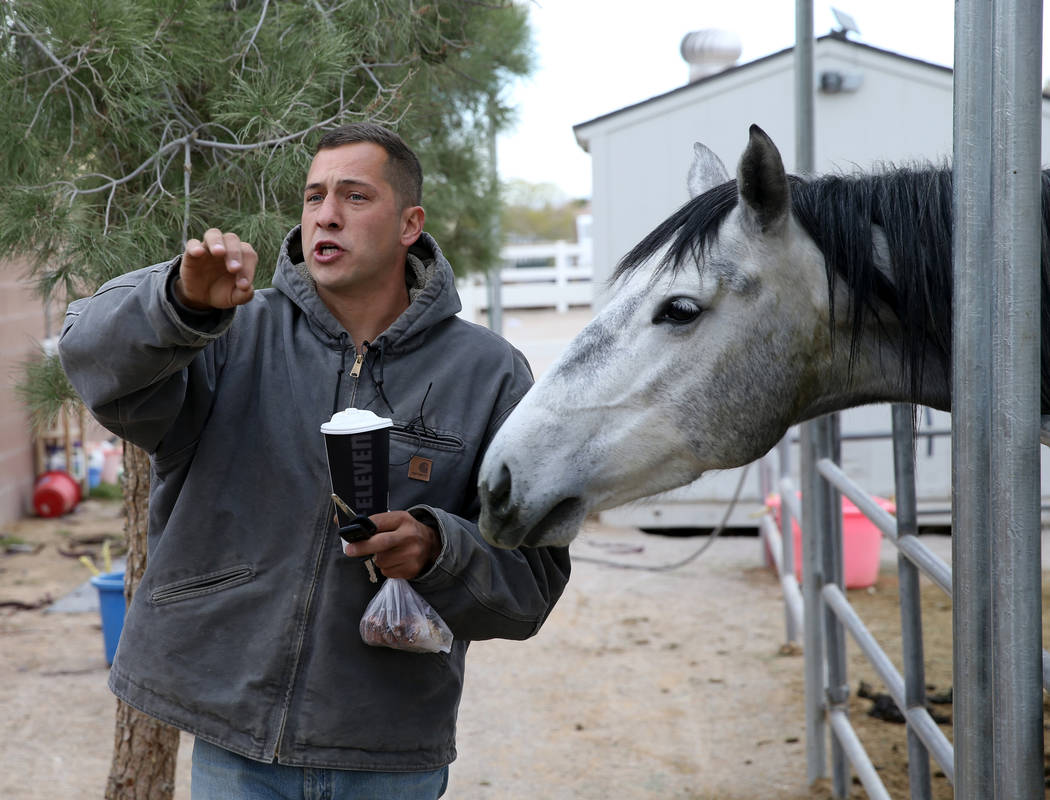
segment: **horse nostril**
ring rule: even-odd
[[[509,468],[504,464],[499,469],[491,484],[486,483],[485,487],[485,491],[490,504],[493,508],[499,508],[504,511],[509,500],[511,488],[511,476]]]

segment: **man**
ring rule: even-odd
[[[92,412],[108,429],[152,453],[148,567],[132,601],[110,677],[111,690],[132,706],[194,734],[193,798],[304,798],[305,786],[328,786],[337,798],[433,798],[442,795],[455,752],[454,735],[467,644],[476,638],[528,638],[548,616],[569,576],[565,549],[499,550],[486,545],[477,532],[476,475],[485,446],[532,381],[526,360],[499,336],[455,317],[460,305],[450,266],[424,228],[419,160],[397,135],[376,125],[354,123],[322,137],[305,182],[302,222],[284,241],[271,289],[252,291],[257,253],[234,233],[210,229],[178,258],[119,277],[69,308],[59,348],[66,372]],[[366,541],[340,547],[320,425],[346,406],[367,409],[391,419],[390,512],[372,516],[378,531]],[[377,587],[358,557],[371,555],[382,576],[406,578],[448,624],[455,638],[449,655],[409,653],[362,644],[358,623]]]

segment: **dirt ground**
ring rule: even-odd
[[[784,615],[778,585],[755,537],[721,537],[698,559],[674,570],[621,569],[591,559],[640,567],[672,564],[700,549],[707,537],[664,537],[589,524],[574,545],[574,574],[565,595],[539,636],[525,642],[478,642],[471,646],[459,728],[459,758],[452,767],[448,799],[593,798],[740,800],[747,798],[830,798],[827,782],[807,785],[805,760],[802,656],[784,646]],[[102,538],[122,539],[120,504],[91,500],[56,520],[27,519],[4,527],[6,548],[0,548],[0,646],[0,736],[0,797],[10,800],[87,800],[101,797],[110,759],[115,701],[105,688],[106,672],[98,613],[48,613],[45,601],[62,597],[85,582],[88,572],[75,556],[85,551],[98,559]],[[869,717],[870,701],[856,696],[861,680],[884,692],[874,672],[850,643],[851,719],[893,797],[907,797],[905,726]],[[884,544],[884,568],[875,587],[848,592],[852,602],[899,667],[899,619],[892,548]],[[951,682],[951,600],[930,583],[923,590],[927,682],[939,693]],[[176,799],[188,800],[190,736],[184,735],[178,766]],[[934,764],[934,798],[951,798],[951,786]],[[930,537],[946,553],[947,537]],[[951,705],[934,706],[950,720]],[[850,796],[865,796],[857,785]]]

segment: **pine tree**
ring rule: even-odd
[[[235,231],[260,252],[257,286],[267,285],[282,236],[299,220],[301,183],[309,164],[311,146],[324,128],[365,118],[397,129],[421,156],[427,223],[458,272],[484,270],[496,262],[497,199],[493,196],[486,144],[491,128],[506,127],[510,113],[499,97],[510,81],[532,69],[526,7],[515,0],[19,0],[0,0],[0,194],[0,252],[27,258],[41,293],[66,301],[89,293],[110,277],[179,254],[185,241],[212,226]],[[177,734],[121,705],[107,798],[163,798],[172,796]],[[143,453],[127,446],[125,491],[129,553],[126,592],[133,592],[144,564],[148,461]]]

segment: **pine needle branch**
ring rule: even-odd
[[[29,414],[32,427],[37,432],[48,430],[54,427],[63,409],[72,412],[77,411],[81,404],[61,365],[58,356],[41,350],[36,356],[24,362],[21,366],[21,378],[15,383],[15,391],[24,404]]]

